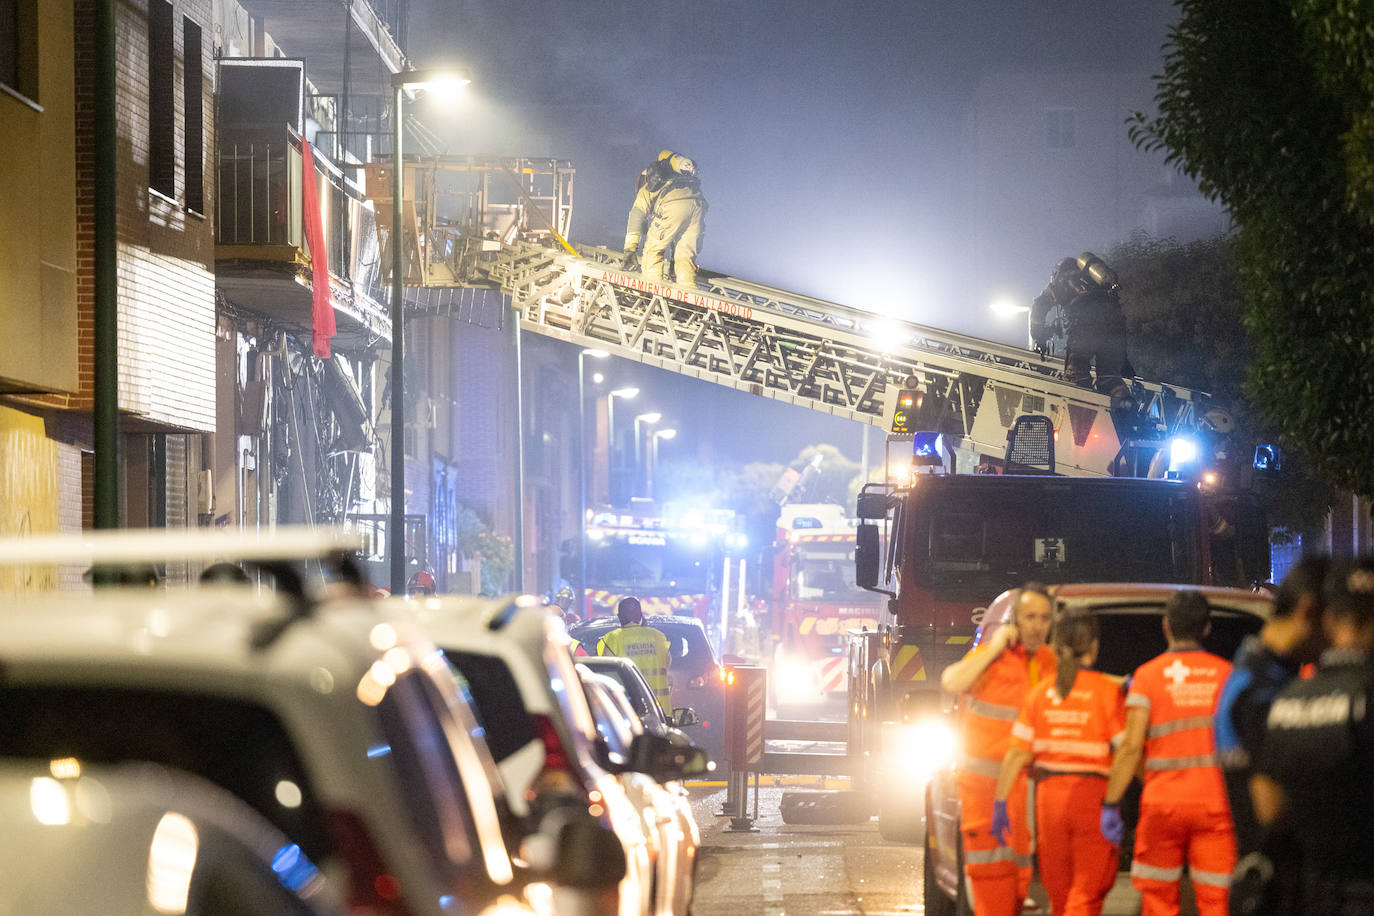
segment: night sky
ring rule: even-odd
[[[1158,72],[1173,6],[1161,0],[971,0],[924,2],[677,0],[411,0],[408,49],[418,67],[457,63],[472,70],[473,84],[457,110],[416,109],[445,136],[451,153],[555,156],[572,160],[577,169],[572,238],[619,248],[637,173],[661,148],[673,148],[697,160],[709,206],[701,267],[831,300],[877,308],[927,324],[1022,343],[1025,325],[993,319],[985,301],[971,302],[969,278],[977,273],[961,221],[966,105],[977,80],[988,73]],[[801,445],[827,440],[858,459],[858,426],[625,362],[611,374],[648,389],[685,434],[678,448],[690,448],[694,426],[711,427],[711,452],[741,460],[789,460]],[[1027,302],[1043,285],[1049,264],[1016,282]],[[750,434],[722,433],[716,415],[738,417]],[[1006,232],[1036,232],[1035,226],[1007,226]]]

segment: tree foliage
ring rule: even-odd
[[[1247,370],[1254,358],[1254,348],[1242,330],[1244,303],[1236,276],[1234,246],[1230,239],[1216,238],[1184,245],[1174,241],[1137,236],[1110,251],[1108,259],[1122,280],[1131,358],[1139,376],[1167,380],[1179,385],[1209,392],[1229,411],[1237,425],[1233,441],[1238,460],[1242,465],[1258,443],[1275,441],[1277,431],[1253,407],[1244,389]],[[1321,528],[1333,495],[1331,487],[1313,475],[1307,463],[1290,448],[1280,478],[1256,480],[1255,485],[1271,524],[1287,534],[1313,534]]]
[[[1157,116],[1134,115],[1131,135],[1140,146],[1166,151],[1166,158],[1227,207],[1237,228],[1233,256],[1252,347],[1245,393],[1265,422],[1280,432],[1290,453],[1299,452],[1326,481],[1370,497],[1374,491],[1374,333],[1374,28],[1374,8],[1368,0],[1178,0],[1180,19],[1171,31],[1156,97]]]

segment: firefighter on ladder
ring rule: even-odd
[[[987,609],[983,631],[974,649],[958,662],[946,668],[941,677],[942,689],[960,695],[963,756],[958,764],[957,783],[961,812],[966,885],[976,916],[1015,916],[1021,911],[1031,883],[1031,835],[1027,817],[1017,817],[1011,827],[1011,845],[999,844],[992,832],[995,794],[1003,760],[1010,746],[1012,728],[1032,684],[1056,673],[1055,657],[1046,644],[1051,622],[1051,600],[1043,586],[1031,582],[1021,588],[1003,593]],[[1005,795],[1010,807],[1023,814],[1027,809],[1026,780],[1024,774],[1017,776]],[[995,630],[989,624],[1002,622]]]
[[[1180,882],[1186,861],[1200,916],[1225,916],[1228,911],[1228,890],[1236,860],[1235,839],[1223,777],[1215,759],[1213,721],[1222,686],[1232,670],[1229,662],[1202,649],[1200,642],[1209,630],[1209,608],[1201,593],[1179,590],[1166,604],[1163,626],[1167,650],[1135,671],[1126,701],[1127,715],[1124,737],[1115,757],[1104,798],[1101,816],[1102,833],[1119,843],[1123,830],[1118,804],[1144,756],[1144,781],[1131,870],[1132,882],[1142,895],[1142,916],[1169,916],[1180,913]]]
[[[628,219],[624,248],[625,264],[629,266],[642,245],[641,272],[654,280],[667,281],[665,254],[671,249],[676,284],[693,290],[697,283],[696,258],[702,242],[707,204],[702,194],[696,165],[691,159],[669,150],[662,150],[656,161],[644,170]]]
[[[1037,851],[1042,881],[1047,891],[1053,916],[1098,916],[1116,877],[1119,847],[1100,833],[1099,814],[1115,742],[1120,739],[1125,717],[1120,680],[1090,669],[1097,656],[1099,631],[1096,617],[1089,612],[1064,613],[1054,622],[1050,644],[1057,661],[1056,674],[1032,687],[1012,731],[1011,743],[999,777],[992,829],[1000,844],[1012,832],[1007,800],[1010,789],[1027,764],[1033,762]]]
[[[654,691],[662,709],[667,713],[672,710],[668,676],[670,653],[668,641],[662,632],[645,624],[641,604],[638,598],[631,596],[621,599],[617,606],[617,615],[621,625],[601,638],[596,647],[596,655],[613,655],[631,659]]]

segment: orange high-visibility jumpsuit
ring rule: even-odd
[[[1236,861],[1235,840],[1223,778],[1214,758],[1213,718],[1221,687],[1232,670],[1229,661],[1199,650],[1164,653],[1137,669],[1126,702],[1127,708],[1145,708],[1149,713],[1144,750],[1144,783],[1131,870],[1133,885],[1142,892],[1142,916],[1162,916],[1179,913],[1179,883],[1187,861],[1200,916],[1226,916],[1230,878]]]
[[[1030,887],[1032,868],[1032,840],[1027,816],[1026,778],[1020,775],[1008,797],[1008,810],[1020,814],[1012,817],[1012,845],[1000,846],[990,832],[997,779],[1016,717],[1033,681],[1056,672],[1054,653],[1044,645],[1030,657],[1020,643],[1002,651],[960,700],[963,752],[956,775],[960,803],[966,885],[976,916],[1014,916],[1019,913]],[[972,651],[988,651],[985,644]]]
[[[1114,747],[1119,743],[1126,719],[1120,684],[1097,671],[1080,670],[1068,696],[1061,699],[1055,692],[1053,679],[1043,680],[1032,689],[1013,728],[1010,747],[1030,752],[1036,783],[1036,837],[1041,879],[1047,891],[1053,916],[1098,916],[1116,877],[1119,850],[1102,835],[1099,817]]]

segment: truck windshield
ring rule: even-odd
[[[909,516],[905,550],[918,579],[923,585],[982,585],[995,589],[1032,579],[1050,583],[1104,581],[1198,583],[1202,577],[1196,496],[1184,488],[1096,485],[1041,479],[1003,479],[991,486],[933,486]]]
[[[679,594],[706,593],[709,589],[712,553],[709,542],[701,544],[690,538],[662,537],[660,543],[632,543],[628,540],[608,538],[589,547],[587,561],[589,585],[601,588],[630,588],[641,594],[662,590],[666,593]]]
[[[839,545],[829,550],[813,549],[799,549],[794,557],[791,573],[792,597],[800,601],[855,603],[867,606],[873,603],[872,594],[861,589],[855,584],[855,570],[852,545]]]

